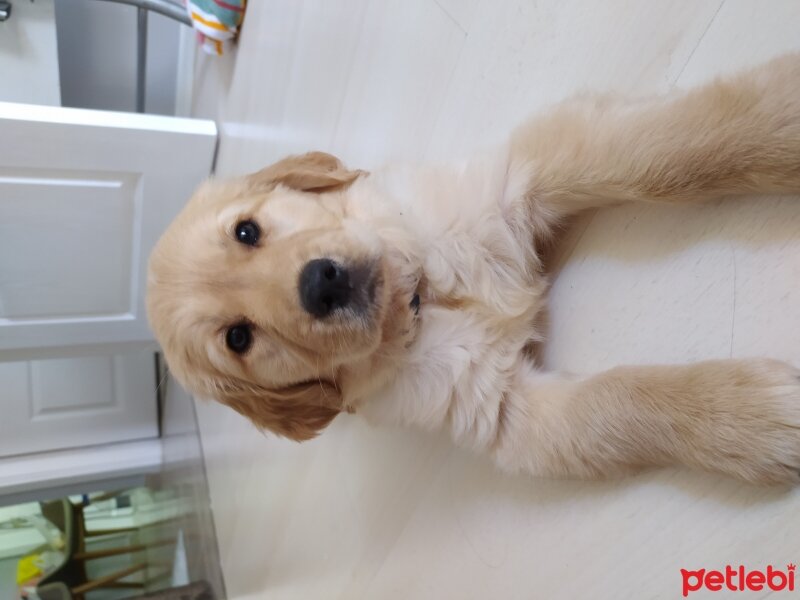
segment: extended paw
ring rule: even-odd
[[[800,483],[800,375],[796,369],[786,363],[768,360],[757,360],[741,364],[732,375],[732,386],[724,403],[725,409],[721,414],[712,436],[714,444],[710,447],[712,467],[751,482],[762,484]]]

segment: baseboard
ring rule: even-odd
[[[0,505],[5,505],[100,490],[141,485],[146,475],[159,472],[162,465],[162,447],[160,438],[45,452],[0,458]]]

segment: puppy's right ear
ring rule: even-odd
[[[269,431],[295,441],[305,441],[315,437],[341,412],[342,400],[339,390],[332,383],[322,380],[316,380],[297,384],[281,389],[272,389],[247,387],[240,389],[232,388],[227,390],[219,400],[246,417],[260,429]]]
[[[270,190],[279,184],[298,191],[315,192],[321,193],[347,187],[366,172],[359,170],[350,170],[335,156],[322,152],[311,152],[301,155],[290,156],[247,177],[248,182],[255,187],[266,190]]]

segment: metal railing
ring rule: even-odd
[[[95,0],[100,1],[113,2],[130,5],[137,8],[137,55],[136,112],[143,113],[145,109],[146,75],[148,16],[149,11],[155,12],[189,26],[192,24],[183,6],[167,0]]]

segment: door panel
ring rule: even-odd
[[[210,173],[216,141],[216,128],[212,122],[147,115],[0,103],[0,360],[17,360],[33,356],[58,356],[80,353],[80,347],[104,345],[105,350],[153,343],[143,308],[147,257],[156,240],[189,197],[192,191]]]
[[[136,275],[133,271],[136,233],[141,227],[141,188],[138,177],[98,172],[62,172],[51,170],[20,170],[0,169],[0,250],[0,268],[4,292],[0,298],[0,318],[46,320],[66,317],[77,318],[133,314],[137,308],[131,291],[135,286]],[[20,260],[20,257],[36,257],[36,260]]]
[[[154,437],[158,435],[156,408],[154,355],[148,352],[129,354],[0,363],[0,381],[3,387],[2,396],[3,417],[0,421],[0,456],[4,456]]]

